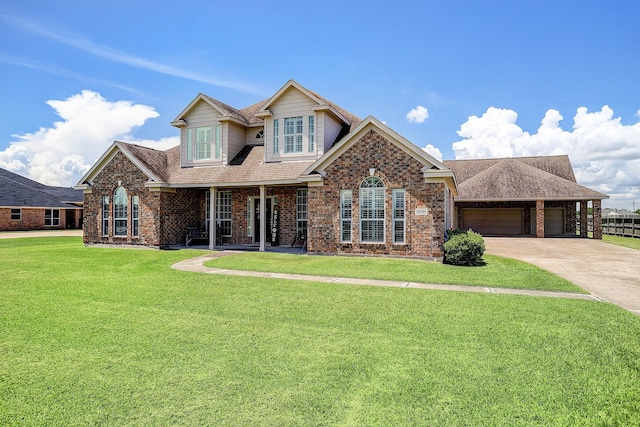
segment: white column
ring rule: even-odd
[[[267,222],[265,217],[266,217],[266,193],[264,185],[260,185],[260,214],[259,212],[260,220],[260,242],[259,251],[265,251],[266,230],[266,226]]]
[[[209,250],[215,250],[216,234],[217,229],[216,224],[216,187],[210,187],[210,209],[209,232]]]

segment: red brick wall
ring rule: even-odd
[[[45,226],[45,209],[39,208],[21,208],[21,220],[11,220],[11,208],[0,208],[0,231],[17,231],[40,230],[54,230],[67,228],[66,219],[66,209],[62,208],[58,208],[60,215],[60,224],[57,226]],[[81,209],[78,213],[74,212],[75,217],[77,222],[82,216]],[[75,224],[69,224],[71,228]],[[77,211],[75,208],[73,211]]]
[[[372,130],[357,141],[338,158],[325,169],[326,175],[321,186],[309,186],[309,232],[308,249],[310,253],[384,255],[422,257],[441,257],[444,240],[445,208],[443,183],[425,183],[421,170],[423,165],[379,134]],[[375,168],[375,175],[383,180],[385,187],[385,242],[380,244],[359,243],[359,191],[362,181],[370,175],[369,168]],[[392,189],[406,189],[406,244],[392,244]],[[340,243],[340,190],[352,189],[352,243]],[[428,208],[428,215],[415,215],[416,208]]]

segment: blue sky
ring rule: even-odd
[[[640,207],[640,74],[640,2],[634,0],[606,1],[431,1],[381,2],[375,1],[253,2],[112,0],[108,2],[4,0],[0,8],[0,167],[52,185],[73,185],[115,139],[164,148],[177,142],[178,130],[168,124],[200,91],[240,109],[270,96],[291,78],[362,118],[372,114],[417,145],[444,159],[569,154],[579,183],[611,195],[604,207]]]

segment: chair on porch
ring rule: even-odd
[[[291,249],[295,246],[297,242],[301,242],[302,244],[302,248],[304,249],[306,248],[307,240],[307,233],[306,228],[305,230],[301,230],[297,232],[291,245]]]
[[[207,231],[205,227],[197,226],[188,226],[187,229],[185,242],[185,246],[189,246],[194,240],[208,240],[209,236]]]

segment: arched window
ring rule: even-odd
[[[122,187],[118,187],[115,192],[114,195],[113,207],[114,211],[114,236],[127,236],[127,217],[128,199],[126,190]]]
[[[380,243],[384,243],[385,197],[385,189],[383,181],[379,177],[369,176],[361,183],[360,190],[360,238],[361,242]]]

